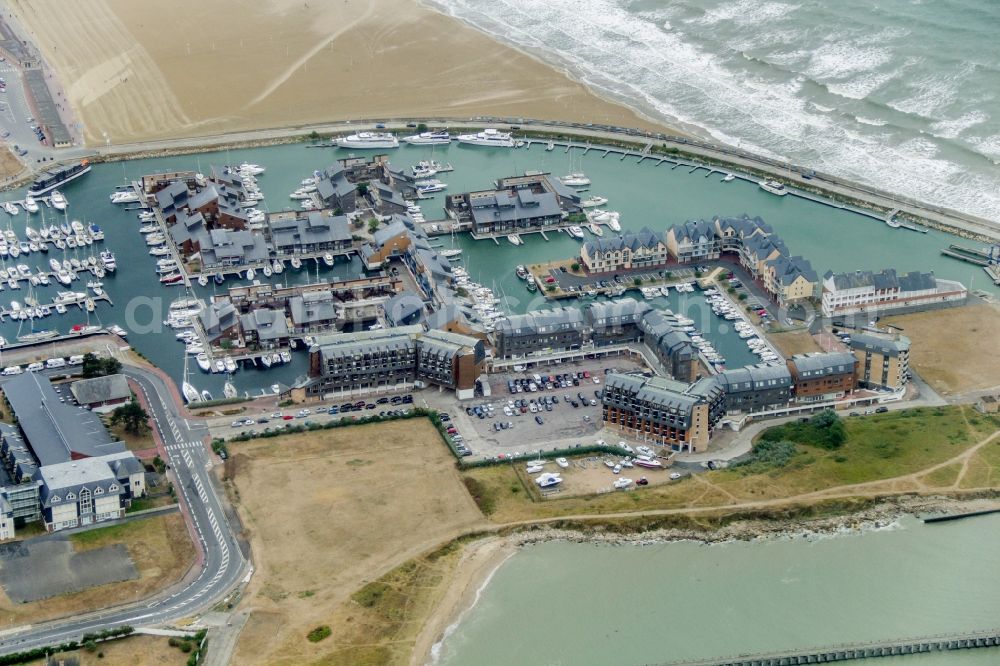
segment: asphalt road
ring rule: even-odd
[[[234,536],[209,475],[210,458],[200,440],[206,433],[204,426],[192,425],[180,416],[169,389],[157,374],[126,365],[121,372],[138,383],[149,408],[150,413],[166,447],[166,461],[172,467],[173,480],[182,505],[192,522],[204,554],[198,575],[141,602],[70,619],[33,625],[4,633],[0,638],[0,654],[76,640],[84,633],[126,625],[138,626],[163,624],[201,612],[225,596],[245,576],[248,562]]]

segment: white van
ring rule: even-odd
[[[45,366],[40,362],[33,362],[27,366],[27,372],[33,372],[42,370]]]
[[[17,375],[23,373],[23,369],[19,366],[11,366],[4,368],[1,374],[5,376]]]
[[[66,367],[67,363],[65,358],[59,357],[61,358],[53,358],[46,361],[45,367],[50,369],[55,368],[61,368]]]
[[[83,355],[73,355],[75,356],[70,356],[68,361],[68,365],[73,366],[79,366],[83,364],[83,359],[84,359]]]

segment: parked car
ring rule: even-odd
[[[875,411],[877,413],[885,413],[889,411],[888,407],[883,406],[879,406]]]
[[[540,425],[544,423],[544,421],[541,416],[537,415],[536,414],[535,419],[536,423]]]

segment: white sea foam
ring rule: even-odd
[[[995,171],[950,161],[954,151],[940,151],[943,143],[954,137],[993,159],[1000,157],[996,126],[987,113],[955,112],[953,105],[981,93],[972,108],[992,108],[983,85],[961,88],[976,67],[931,68],[931,54],[905,49],[915,37],[898,28],[862,35],[857,20],[840,43],[823,42],[814,55],[808,52],[819,36],[833,34],[838,26],[830,25],[821,33],[795,15],[810,8],[787,3],[742,1],[712,4],[714,8],[691,20],[692,4],[637,13],[626,0],[433,0],[452,14],[496,36],[534,51],[602,93],[705,136],[779,159],[788,159],[902,194],[992,218],[1000,218],[1000,178]],[[891,118],[893,111],[931,118],[930,135],[914,139],[913,132]],[[834,97],[810,98],[815,92],[796,72],[820,81]],[[894,109],[883,112],[861,111],[854,100],[866,100]],[[979,140],[967,135],[979,129]]]
[[[855,119],[860,123],[873,126],[884,126],[888,124],[887,121],[878,119],[872,119],[861,116],[856,116]]]
[[[989,120],[990,116],[984,112],[976,110],[965,114],[957,118],[951,119],[945,119],[933,124],[931,128],[935,136],[942,138],[951,139],[956,138],[964,131],[974,126],[985,122]]]
[[[839,79],[865,72],[870,72],[890,62],[893,57],[891,50],[886,47],[860,46],[846,42],[838,41],[823,43],[816,48],[806,69],[808,75],[821,82],[832,79]]]

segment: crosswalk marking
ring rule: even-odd
[[[202,448],[205,445],[200,441],[191,441],[189,442],[182,442],[166,445],[165,449],[169,451],[179,451]]]

